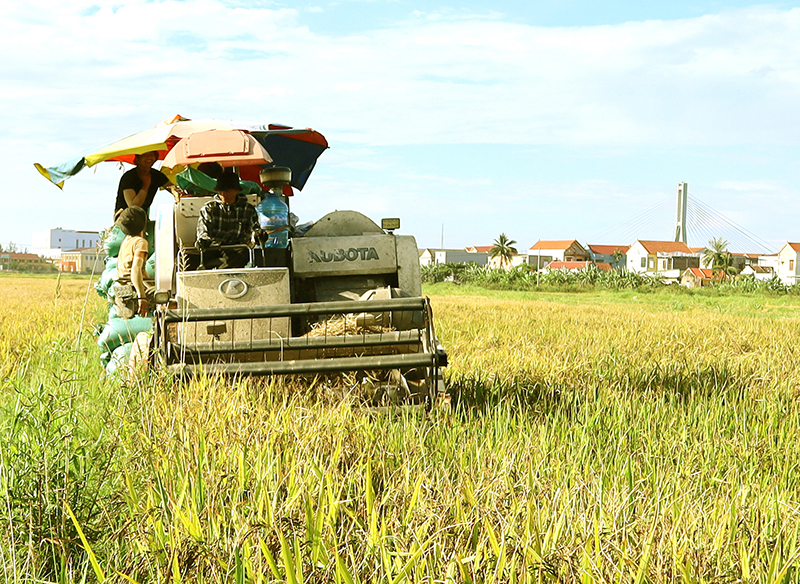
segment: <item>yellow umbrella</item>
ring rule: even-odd
[[[197,132],[213,129],[232,129],[230,125],[214,120],[189,120],[178,116],[170,122],[163,122],[151,129],[132,135],[100,149],[85,156],[86,165],[90,167],[100,162],[111,160],[123,161],[133,163],[134,155],[154,151],[159,151],[159,158],[163,159],[169,150],[181,139]]]
[[[104,161],[118,161],[133,164],[135,155],[153,151],[158,152],[160,160],[164,158],[169,150],[181,139],[193,133],[213,129],[233,129],[228,123],[215,120],[190,120],[178,115],[157,125],[150,129],[134,134],[87,154],[76,160],[69,161],[57,166],[47,168],[38,163],[34,163],[38,171],[50,181],[62,188],[65,180],[76,174],[85,167],[90,167]]]
[[[46,167],[36,162],[35,166],[44,177],[62,189],[65,180],[86,168],[103,161],[118,161],[133,164],[135,155],[153,151],[157,152],[162,161],[180,140],[191,135],[211,130],[244,130],[248,135],[253,136],[263,151],[270,152],[264,158],[279,166],[289,167],[292,171],[292,187],[302,189],[322,152],[329,147],[323,135],[309,128],[293,128],[281,125],[265,124],[242,124],[208,119],[190,120],[181,116],[176,116],[149,129],[127,137],[80,157],[53,167]],[[251,163],[241,168],[252,174],[241,178],[258,181],[258,163]],[[172,174],[167,166],[164,171],[168,176]],[[254,152],[259,148],[253,146]]]

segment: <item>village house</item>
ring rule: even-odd
[[[744,269],[745,267],[753,265],[758,265],[759,258],[759,254],[749,253],[732,253],[732,265],[740,274]]]
[[[686,287],[691,288],[708,286],[716,282],[727,279],[727,275],[720,271],[715,271],[709,268],[692,267],[687,269],[682,273],[680,284]]]
[[[99,252],[97,247],[85,247],[76,249],[62,251],[61,254],[59,269],[63,272],[82,273],[102,273],[105,268],[105,253],[101,248]]]
[[[491,250],[493,246],[491,244],[486,246],[469,246],[465,248],[465,251],[469,253],[477,253],[488,254]]]
[[[502,268],[507,269],[511,269],[518,266],[528,264],[528,256],[525,254],[513,254],[510,259],[510,263],[504,263],[504,259],[499,256],[492,258],[488,258],[488,266],[493,269],[498,269]]]
[[[630,248],[626,254],[627,258],[626,266],[628,271],[640,273],[647,275],[676,281],[680,279],[686,269],[692,267],[700,268],[701,248],[694,249],[681,242],[638,240]]]
[[[552,261],[543,269],[550,270],[560,270],[572,272],[575,272],[591,268],[592,267],[602,271],[612,271],[612,266],[607,262],[579,261]]]
[[[705,254],[708,247],[690,247],[689,249],[698,256],[699,260],[699,267],[708,269],[712,268],[712,261],[709,259],[707,259]]]
[[[757,280],[771,280],[774,276],[774,272],[772,266],[765,266],[750,264],[752,265],[747,265],[741,270],[740,274],[746,276],[751,275]]]
[[[53,266],[43,258],[36,254],[28,253],[2,252],[0,255],[0,270],[41,271],[53,270]]]
[[[481,266],[488,264],[488,252],[468,251],[470,249],[477,249],[473,248],[460,249],[426,248],[420,251],[420,266],[425,266],[433,264],[456,263],[468,263],[473,262]]]
[[[489,256],[493,246],[492,244],[487,246],[470,246],[464,249],[466,252],[480,256],[484,256],[486,259],[483,263],[479,263],[479,265],[486,265],[493,269],[501,269],[499,268],[509,269],[527,263],[527,256],[524,254],[513,254],[510,259],[510,264],[504,262],[502,258],[498,256],[493,258]]]
[[[787,285],[793,285],[797,283],[800,276],[800,262],[798,262],[800,254],[800,243],[787,242],[778,252],[778,263],[776,273],[781,282]]]
[[[757,265],[759,260],[759,254],[749,253],[730,253],[731,259],[731,267],[735,268],[736,272],[739,273],[747,266],[752,265]],[[691,247],[692,251],[700,255],[700,268],[712,268],[712,261],[710,258],[706,258],[705,254],[708,249],[707,247]]]
[[[626,254],[630,246],[624,245],[606,245],[588,244],[587,247],[591,261],[598,263],[607,263],[613,268],[624,268],[626,264]]]
[[[589,252],[576,240],[540,240],[528,250],[527,257],[528,264],[538,269],[541,269],[552,261],[586,261],[590,259]]]
[[[770,268],[775,275],[778,269],[779,263],[779,257],[777,252],[773,254],[763,254],[758,256],[758,261],[756,265]]]
[[[474,262],[481,267],[490,263],[489,253],[493,246],[489,245],[487,246],[469,246],[464,249],[468,254],[472,254],[472,258],[468,261]]]

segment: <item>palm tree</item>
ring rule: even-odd
[[[621,250],[619,248],[615,248],[614,253],[613,251],[612,255],[614,262],[614,268],[618,268],[622,266],[620,266],[620,261],[625,254],[623,254]]]
[[[709,240],[708,245],[703,254],[703,259],[706,265],[711,265],[711,269],[726,274],[731,274],[737,271],[732,265],[733,260],[732,255],[728,250],[729,242],[720,237]]]
[[[513,246],[517,243],[515,240],[511,240],[503,233],[495,240],[493,245],[489,251],[489,258],[500,258],[500,267],[511,266],[511,258],[518,253],[517,249]]]

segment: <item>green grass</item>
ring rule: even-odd
[[[689,289],[675,286],[651,291],[631,290],[597,290],[588,288],[578,291],[563,292],[553,291],[496,291],[469,285],[458,285],[451,283],[438,283],[424,285],[424,293],[431,296],[456,297],[476,297],[522,301],[541,301],[570,306],[614,305],[635,306],[637,310],[660,312],[671,311],[710,310],[746,316],[787,317],[800,316],[800,296],[762,293],[721,293],[713,289]]]
[[[438,330],[452,361],[447,373],[456,410],[436,409],[431,415],[367,413],[324,380],[301,386],[279,381],[202,379],[182,385],[157,372],[130,383],[100,379],[97,349],[87,334],[77,341],[87,284],[0,279],[0,307],[22,287],[33,288],[22,320],[0,310],[5,351],[18,357],[5,369],[0,396],[0,562],[8,582],[755,582],[797,582],[800,476],[798,443],[800,368],[800,303],[789,297],[668,293],[492,293],[453,285],[425,286],[433,300]],[[87,312],[96,315],[100,302],[90,294]]]

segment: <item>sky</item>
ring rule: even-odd
[[[688,182],[690,195],[775,252],[785,241],[800,241],[800,1],[758,4],[742,1],[617,1],[565,0],[561,2],[357,0],[278,2],[259,0],[130,0],[122,3],[81,0],[14,0],[0,13],[0,117],[3,177],[0,244],[30,247],[33,233],[52,229],[99,230],[110,226],[118,179],[128,167],[104,162],[68,180],[61,191],[41,176],[32,164],[57,165],[175,116],[281,124],[318,129],[329,142],[305,188],[290,203],[301,222],[312,221],[335,209],[355,209],[379,222],[382,217],[400,217],[400,233],[415,235],[419,247],[490,245],[503,232],[523,251],[541,239],[577,239],[584,244],[628,245],[637,239],[668,240],[674,238],[677,183]],[[690,245],[702,245],[715,233],[733,240],[724,226],[690,226]]]

